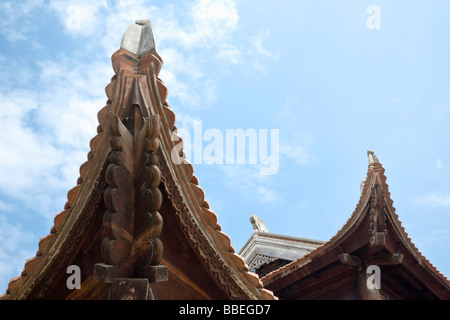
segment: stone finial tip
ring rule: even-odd
[[[375,154],[374,150],[368,150],[367,152],[369,160],[369,164],[374,163],[379,163],[379,161],[376,155]]]
[[[152,26],[150,20],[146,19],[135,20],[135,24],[129,26],[125,32],[123,36],[121,44],[121,48],[125,49],[137,55],[140,55],[147,52],[156,50],[156,46],[153,34]]]
[[[256,215],[252,215],[250,218],[250,221],[254,230],[254,232],[268,232],[268,230],[264,222]]]

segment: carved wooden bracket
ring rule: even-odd
[[[340,262],[346,265],[353,266],[357,266],[357,267],[361,266],[361,260],[359,257],[345,253],[341,253],[343,254],[339,254],[339,256]]]
[[[136,80],[133,86],[135,92],[132,92],[122,120],[113,112],[108,113],[109,127],[112,135],[110,142],[112,150],[109,164],[106,171],[106,179],[109,186],[104,193],[104,199],[107,209],[103,219],[103,224],[106,236],[102,243],[102,257],[105,263],[99,263],[95,265],[94,274],[98,280],[108,283],[113,283],[116,278],[147,278],[150,282],[167,280],[167,267],[159,264],[163,253],[163,245],[159,238],[164,223],[159,211],[162,201],[162,195],[158,187],[161,180],[161,173],[157,166],[158,160],[157,151],[159,144],[160,119],[159,115],[145,116],[148,112],[139,96],[139,86]]]
[[[369,234],[374,235],[378,233],[384,234],[387,233],[386,224],[386,216],[385,212],[386,208],[386,204],[384,198],[384,191],[381,187],[377,179],[374,186],[371,191],[370,208],[370,221]]]
[[[366,265],[394,265],[401,264],[403,261],[403,254],[398,253],[394,253],[394,254],[386,256],[373,256],[366,258]]]
[[[403,260],[403,255],[399,253],[395,253],[391,255],[377,256],[371,256],[365,259],[344,252],[344,253],[339,254],[339,258],[340,262],[344,264],[352,267],[356,267],[357,271],[356,275],[356,287],[361,298],[365,300],[380,300],[384,299],[379,289],[369,288],[367,285],[368,276],[366,271],[366,267],[373,265],[392,265],[401,264]]]

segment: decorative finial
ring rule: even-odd
[[[250,221],[254,230],[254,232],[268,232],[268,230],[264,222],[256,215],[252,215],[250,218]]]
[[[146,19],[139,19],[141,20],[136,20],[135,23],[139,25],[142,25],[151,24],[150,20]]]
[[[128,27],[123,36],[121,44],[121,48],[125,49],[137,55],[140,55],[147,52],[156,50],[156,46],[153,34],[151,20],[141,19],[140,20],[136,20],[134,24]]]
[[[375,154],[374,150],[368,150],[367,152],[368,156],[369,164],[378,163],[379,163],[379,161],[376,155]]]

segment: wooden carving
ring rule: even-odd
[[[148,112],[142,102],[138,100],[139,94],[130,98],[131,102],[125,109],[122,121],[114,112],[109,112],[108,116],[110,129],[112,133],[110,163],[106,171],[106,178],[108,186],[104,194],[104,199],[107,210],[104,216],[103,221],[106,237],[102,243],[102,257],[105,263],[95,264],[95,278],[111,284],[115,278],[146,278],[152,281],[165,281],[167,277],[167,267],[159,265],[163,251],[163,246],[159,238],[163,224],[162,217],[158,211],[162,202],[162,195],[158,187],[161,180],[161,173],[157,166],[158,160],[157,151],[159,144],[160,116],[156,115],[143,117]],[[138,91],[139,86],[136,79],[133,87]]]
[[[370,245],[374,247],[380,247],[385,245],[385,236],[387,232],[386,225],[386,213],[385,215],[386,205],[384,199],[384,190],[380,187],[378,179],[371,191],[370,216],[370,225],[368,231],[370,235]]]

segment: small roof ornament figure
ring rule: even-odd
[[[268,232],[268,229],[263,221],[257,215],[253,215],[250,217],[250,221],[254,230],[254,232]]]

